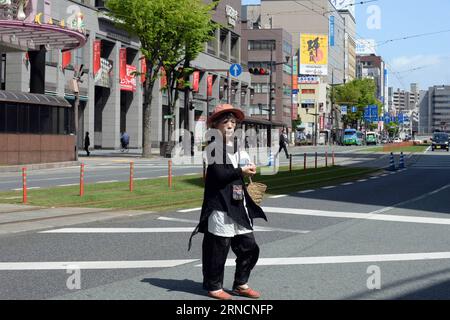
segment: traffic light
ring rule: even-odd
[[[270,73],[271,72],[267,69],[263,68],[249,68],[249,73],[255,75],[269,75]]]

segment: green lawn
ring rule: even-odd
[[[85,186],[85,195],[82,199],[79,195],[79,187],[63,187],[34,190],[28,190],[28,204],[47,207],[83,207],[137,210],[167,211],[177,209],[186,209],[201,206],[204,190],[202,176],[182,176],[173,178],[173,187],[169,190],[167,178],[163,178],[134,181],[134,192],[129,192],[127,182],[104,184],[93,184]],[[267,195],[283,194],[359,179],[379,170],[370,168],[350,168],[337,166],[330,168],[309,169],[305,171],[301,168],[293,168],[293,172],[289,172],[287,168],[281,168],[277,175],[270,176],[257,176],[253,181],[268,184]],[[0,203],[8,203],[17,204],[21,203],[20,192],[5,192],[0,194]]]

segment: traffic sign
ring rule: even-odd
[[[174,115],[164,115],[164,118],[165,120],[174,118]]]
[[[356,113],[358,111],[358,107],[356,106],[352,106],[352,113]]]
[[[348,113],[348,107],[346,106],[341,106],[341,111],[342,115],[347,115]]]
[[[243,69],[242,71],[242,66],[239,64],[233,64],[230,68],[230,74],[234,77],[239,77],[242,73]]]

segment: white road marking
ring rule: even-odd
[[[184,174],[184,176],[190,176],[199,175],[196,173],[187,173],[189,174]]]
[[[38,232],[43,233],[49,234],[47,233],[58,234],[73,234],[77,233],[82,234],[87,233],[185,233],[194,231],[192,227],[186,227],[188,228],[182,227],[184,228],[67,228]]]
[[[268,232],[273,231],[286,232],[293,233],[306,234],[311,232],[312,231],[303,230],[289,229],[277,228],[273,228],[259,227],[257,226],[253,229],[256,231],[266,231]],[[159,217],[158,220],[168,221],[177,222],[182,222],[198,224],[198,221],[191,220],[166,217]]]
[[[379,221],[401,222],[412,223],[431,224],[446,225],[450,225],[450,219],[440,218],[434,218],[411,216],[388,215],[372,213],[363,213],[341,212],[324,211],[303,209],[276,208],[274,207],[264,207],[263,210],[267,213],[287,214],[294,215],[312,216],[321,217],[352,219],[370,220]],[[388,209],[392,209],[391,207]]]
[[[150,178],[148,178],[132,178],[135,180],[146,180]]]
[[[72,186],[76,186],[80,185],[76,183],[74,184],[67,184],[59,185],[56,187],[68,187]]]
[[[365,182],[369,180],[366,179],[362,179],[358,180],[358,182]]]
[[[305,194],[315,192],[315,190],[307,190],[298,192],[300,194]]]
[[[79,262],[81,261],[67,262],[10,262],[0,263],[0,271],[12,271],[35,270],[54,270],[81,269],[85,270],[94,269],[125,269],[148,268],[161,268],[174,267],[198,261],[198,259],[192,259],[188,260],[159,260],[137,261],[87,261]]]
[[[40,189],[42,188],[40,187],[27,187],[27,190]],[[15,189],[11,189],[14,191],[21,191],[24,189],[22,188],[19,188]]]
[[[386,262],[397,262],[416,261],[437,260],[450,259],[450,252],[435,252],[433,253],[417,253],[395,254],[367,255],[341,256],[304,257],[274,258],[259,258],[257,266],[292,265],[304,265],[327,264],[365,263]],[[235,259],[227,259],[226,266],[235,266]],[[195,266],[200,268],[201,264]]]
[[[96,184],[102,184],[111,183],[115,183],[119,181],[117,180],[111,180],[109,181],[104,181],[96,182]]]
[[[287,197],[287,195],[277,195],[275,196],[271,196],[268,198],[273,199],[277,199]]]
[[[201,207],[197,208],[187,209],[177,211],[177,212],[182,213],[186,213],[198,211],[202,209]]]
[[[322,187],[323,190],[333,189],[337,187],[335,186],[325,186],[327,187]]]
[[[341,184],[343,186],[347,186],[355,184],[352,182],[347,182],[349,183],[345,183]]]

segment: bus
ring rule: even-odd
[[[346,129],[344,132],[344,140],[343,145],[346,146],[354,145],[359,146],[363,145],[363,133],[360,131],[355,130],[357,129]]]
[[[377,145],[379,140],[379,135],[375,132],[367,132],[366,135],[366,144],[369,145]]]

